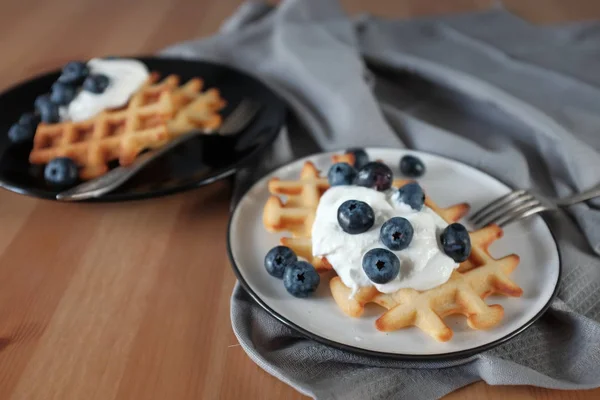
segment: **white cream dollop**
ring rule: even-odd
[[[352,289],[353,295],[359,288],[374,285],[381,293],[391,293],[403,288],[412,288],[416,290],[427,290],[442,284],[448,280],[453,270],[459,265],[442,252],[438,242],[438,236],[448,224],[437,214],[425,205],[421,211],[414,210],[409,206],[395,199],[396,190],[382,192],[359,186],[335,186],[328,189],[320,199],[312,229],[312,240],[313,256],[325,256],[345,285]],[[401,263],[400,272],[396,278],[386,284],[373,284],[362,269],[362,257],[368,250],[378,247],[388,249],[380,240],[380,229],[383,223],[393,217],[404,217],[413,225],[414,233],[411,242],[406,249],[392,252],[399,257]],[[337,211],[340,205],[347,200],[358,200],[369,204],[374,211],[375,221],[373,227],[366,232],[354,235],[344,232],[337,221]]]
[[[137,60],[131,59],[102,59],[96,58],[88,61],[87,66],[91,74],[102,74],[107,76],[109,80],[109,85],[103,93],[97,94],[84,90],[80,90],[73,100],[67,105],[59,108],[59,114],[62,121],[80,121],[88,119],[107,109],[119,108],[125,106],[133,94],[145,83],[149,76],[149,72],[145,64]]]

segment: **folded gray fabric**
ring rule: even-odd
[[[564,196],[598,184],[600,136],[595,133],[600,126],[600,92],[596,86],[600,81],[600,24],[590,23],[537,28],[499,9],[476,13],[403,21],[388,21],[365,16],[351,22],[333,0],[286,0],[276,9],[257,3],[245,3],[216,36],[173,46],[160,54],[215,61],[233,66],[262,79],[288,102],[297,118],[280,138],[273,153],[278,164],[317,150],[335,150],[357,145],[409,147],[453,157],[483,170],[516,187],[532,188],[550,196]],[[600,212],[592,205],[572,206],[568,214],[554,214],[548,219],[559,244],[563,262],[561,290],[547,313],[529,329],[502,346],[464,360],[448,362],[401,362],[357,355],[312,342],[284,326],[255,304],[238,285],[233,293],[231,307],[232,328],[245,351],[263,369],[307,395],[325,399],[437,398],[481,378],[491,384],[533,385],[552,388],[573,389],[600,387]],[[247,185],[265,170],[248,170],[238,178],[240,185]]]

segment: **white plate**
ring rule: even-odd
[[[415,327],[383,334],[375,328],[374,322],[384,309],[375,305],[359,319],[351,318],[342,313],[331,296],[328,285],[328,277],[322,277],[321,284],[315,296],[308,299],[298,299],[288,294],[281,281],[269,275],[263,265],[265,254],[273,247],[279,244],[279,237],[286,235],[268,233],[262,225],[263,207],[269,196],[267,185],[269,179],[276,176],[282,179],[297,179],[305,161],[310,160],[325,174],[330,166],[332,153],[323,153],[295,161],[269,174],[255,184],[240,201],[232,215],[228,235],[229,254],[239,281],[257,302],[280,321],[314,339],[330,345],[358,352],[403,359],[435,359],[464,357],[499,345],[527,328],[545,311],[556,292],[560,274],[560,263],[558,250],[550,230],[542,218],[538,216],[506,226],[504,237],[491,245],[490,252],[496,258],[515,252],[522,259],[511,278],[525,291],[521,298],[491,296],[485,301],[489,304],[501,304],[505,310],[505,317],[498,326],[488,331],[476,331],[468,327],[464,317],[458,316],[444,319],[455,333],[449,342],[439,343]],[[400,158],[409,153],[418,156],[426,165],[427,172],[419,181],[429,195],[442,207],[467,201],[475,211],[490,201],[509,192],[510,188],[489,175],[464,164],[443,157],[415,151],[392,149],[366,149],[371,159],[381,159],[392,168],[395,177],[401,177],[398,167]]]

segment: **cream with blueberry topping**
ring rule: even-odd
[[[147,80],[149,76],[148,68],[142,62],[132,59],[105,59],[95,58],[88,61],[87,66],[90,75],[102,75],[107,77],[109,81],[108,86],[100,93],[96,93],[86,90],[80,90],[74,98],[69,104],[59,108],[60,121],[80,121],[88,119],[107,109],[119,108],[125,106],[131,97]]]
[[[361,287],[374,285],[381,293],[391,293],[403,288],[412,288],[418,290],[427,290],[442,284],[448,280],[452,272],[459,264],[445,254],[438,242],[439,235],[448,225],[439,215],[425,205],[419,212],[399,200],[397,190],[378,191],[373,189],[359,186],[342,185],[329,188],[320,199],[312,229],[312,240],[313,256],[325,256],[345,285],[352,289],[352,295]],[[389,282],[382,284],[375,284],[367,276],[362,267],[363,256],[368,250],[376,248],[385,248],[380,239],[380,227],[392,217],[404,217],[411,223],[414,233],[409,245],[405,249],[393,252],[399,259],[401,263],[399,274]],[[340,205],[348,200],[355,200],[365,202],[373,209],[375,219],[373,226],[365,232],[357,234],[346,233],[338,222],[337,216]]]

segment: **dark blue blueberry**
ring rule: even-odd
[[[367,231],[374,225],[375,218],[373,210],[367,203],[356,200],[347,200],[339,206],[337,214],[337,219],[340,226],[346,233],[353,234],[359,234]]]
[[[76,94],[76,91],[74,86],[65,83],[59,82],[55,82],[52,87],[52,91],[50,97],[51,102],[60,105],[66,105],[72,101]]]
[[[398,276],[400,269],[400,261],[396,255],[387,249],[379,248],[369,250],[363,257],[362,264],[364,272],[371,281],[377,284],[384,284],[389,282]]]
[[[57,81],[67,84],[80,84],[89,75],[89,70],[86,64],[82,62],[77,61],[73,61],[68,63],[64,66],[61,74]]]
[[[440,236],[440,240],[444,253],[458,263],[462,262],[468,259],[471,251],[471,243],[469,234],[466,228],[461,223],[454,223],[447,226],[442,232]]]
[[[31,127],[33,126],[18,123],[14,123],[10,128],[8,132],[8,136],[12,143],[21,143],[28,142],[32,141],[35,133],[35,128]]]
[[[289,293],[296,297],[305,298],[317,290],[320,281],[320,277],[316,270],[310,263],[303,261],[297,261],[286,268],[283,278],[284,286]]]
[[[40,108],[47,104],[51,103],[50,96],[49,94],[44,94],[37,97],[34,102],[34,106],[36,110],[40,111]]]
[[[52,159],[45,167],[44,174],[45,180],[52,185],[63,186],[69,186],[77,182],[78,176],[78,169],[75,163],[72,159],[64,157]]]
[[[352,185],[356,176],[356,170],[351,166],[347,163],[335,163],[329,170],[328,175],[328,181],[331,186],[344,185]]]
[[[402,250],[408,247],[412,239],[414,232],[414,230],[410,222],[406,219],[402,217],[393,217],[383,224],[380,231],[380,238],[383,244],[392,250],[397,251]]]
[[[45,123],[54,123],[59,122],[59,106],[52,102],[44,102],[40,104],[38,110],[40,114],[41,121]]]
[[[39,115],[37,115],[31,112],[25,112],[27,113],[23,113],[19,119],[18,123],[25,126],[31,127],[35,129],[39,123],[40,119]]]
[[[359,169],[363,167],[369,162],[369,158],[367,153],[366,153],[364,149],[360,148],[353,148],[346,150],[346,154],[353,154],[355,158],[354,168]]]
[[[385,191],[391,187],[393,179],[392,170],[386,165],[379,162],[369,162],[358,171],[355,181],[356,185],[375,189],[379,191]]]
[[[45,94],[37,97],[34,102],[34,106],[40,115],[41,121],[48,123],[54,123],[59,121],[58,105],[52,102],[49,94]]]
[[[401,187],[397,192],[395,196],[396,201],[404,203],[410,206],[413,210],[419,211],[423,208],[425,200],[425,195],[422,189],[419,184],[415,182],[411,182]]]
[[[285,246],[276,246],[268,252],[265,258],[264,263],[266,269],[269,274],[277,278],[283,278],[284,272],[286,267],[293,264],[297,261],[297,257],[295,253],[289,248]]]
[[[28,142],[32,141],[38,124],[40,120],[39,116],[30,112],[28,112],[21,115],[19,119],[18,123],[13,124],[10,128],[8,132],[9,139],[14,143],[19,143]]]
[[[423,162],[418,158],[414,156],[410,155],[405,155],[407,156],[402,157],[400,161],[400,170],[403,175],[410,177],[416,178],[422,176],[425,172],[425,166]]]
[[[100,94],[104,92],[108,86],[110,82],[109,78],[105,75],[99,74],[93,74],[88,76],[85,80],[83,84],[83,90],[85,90],[96,94]]]

